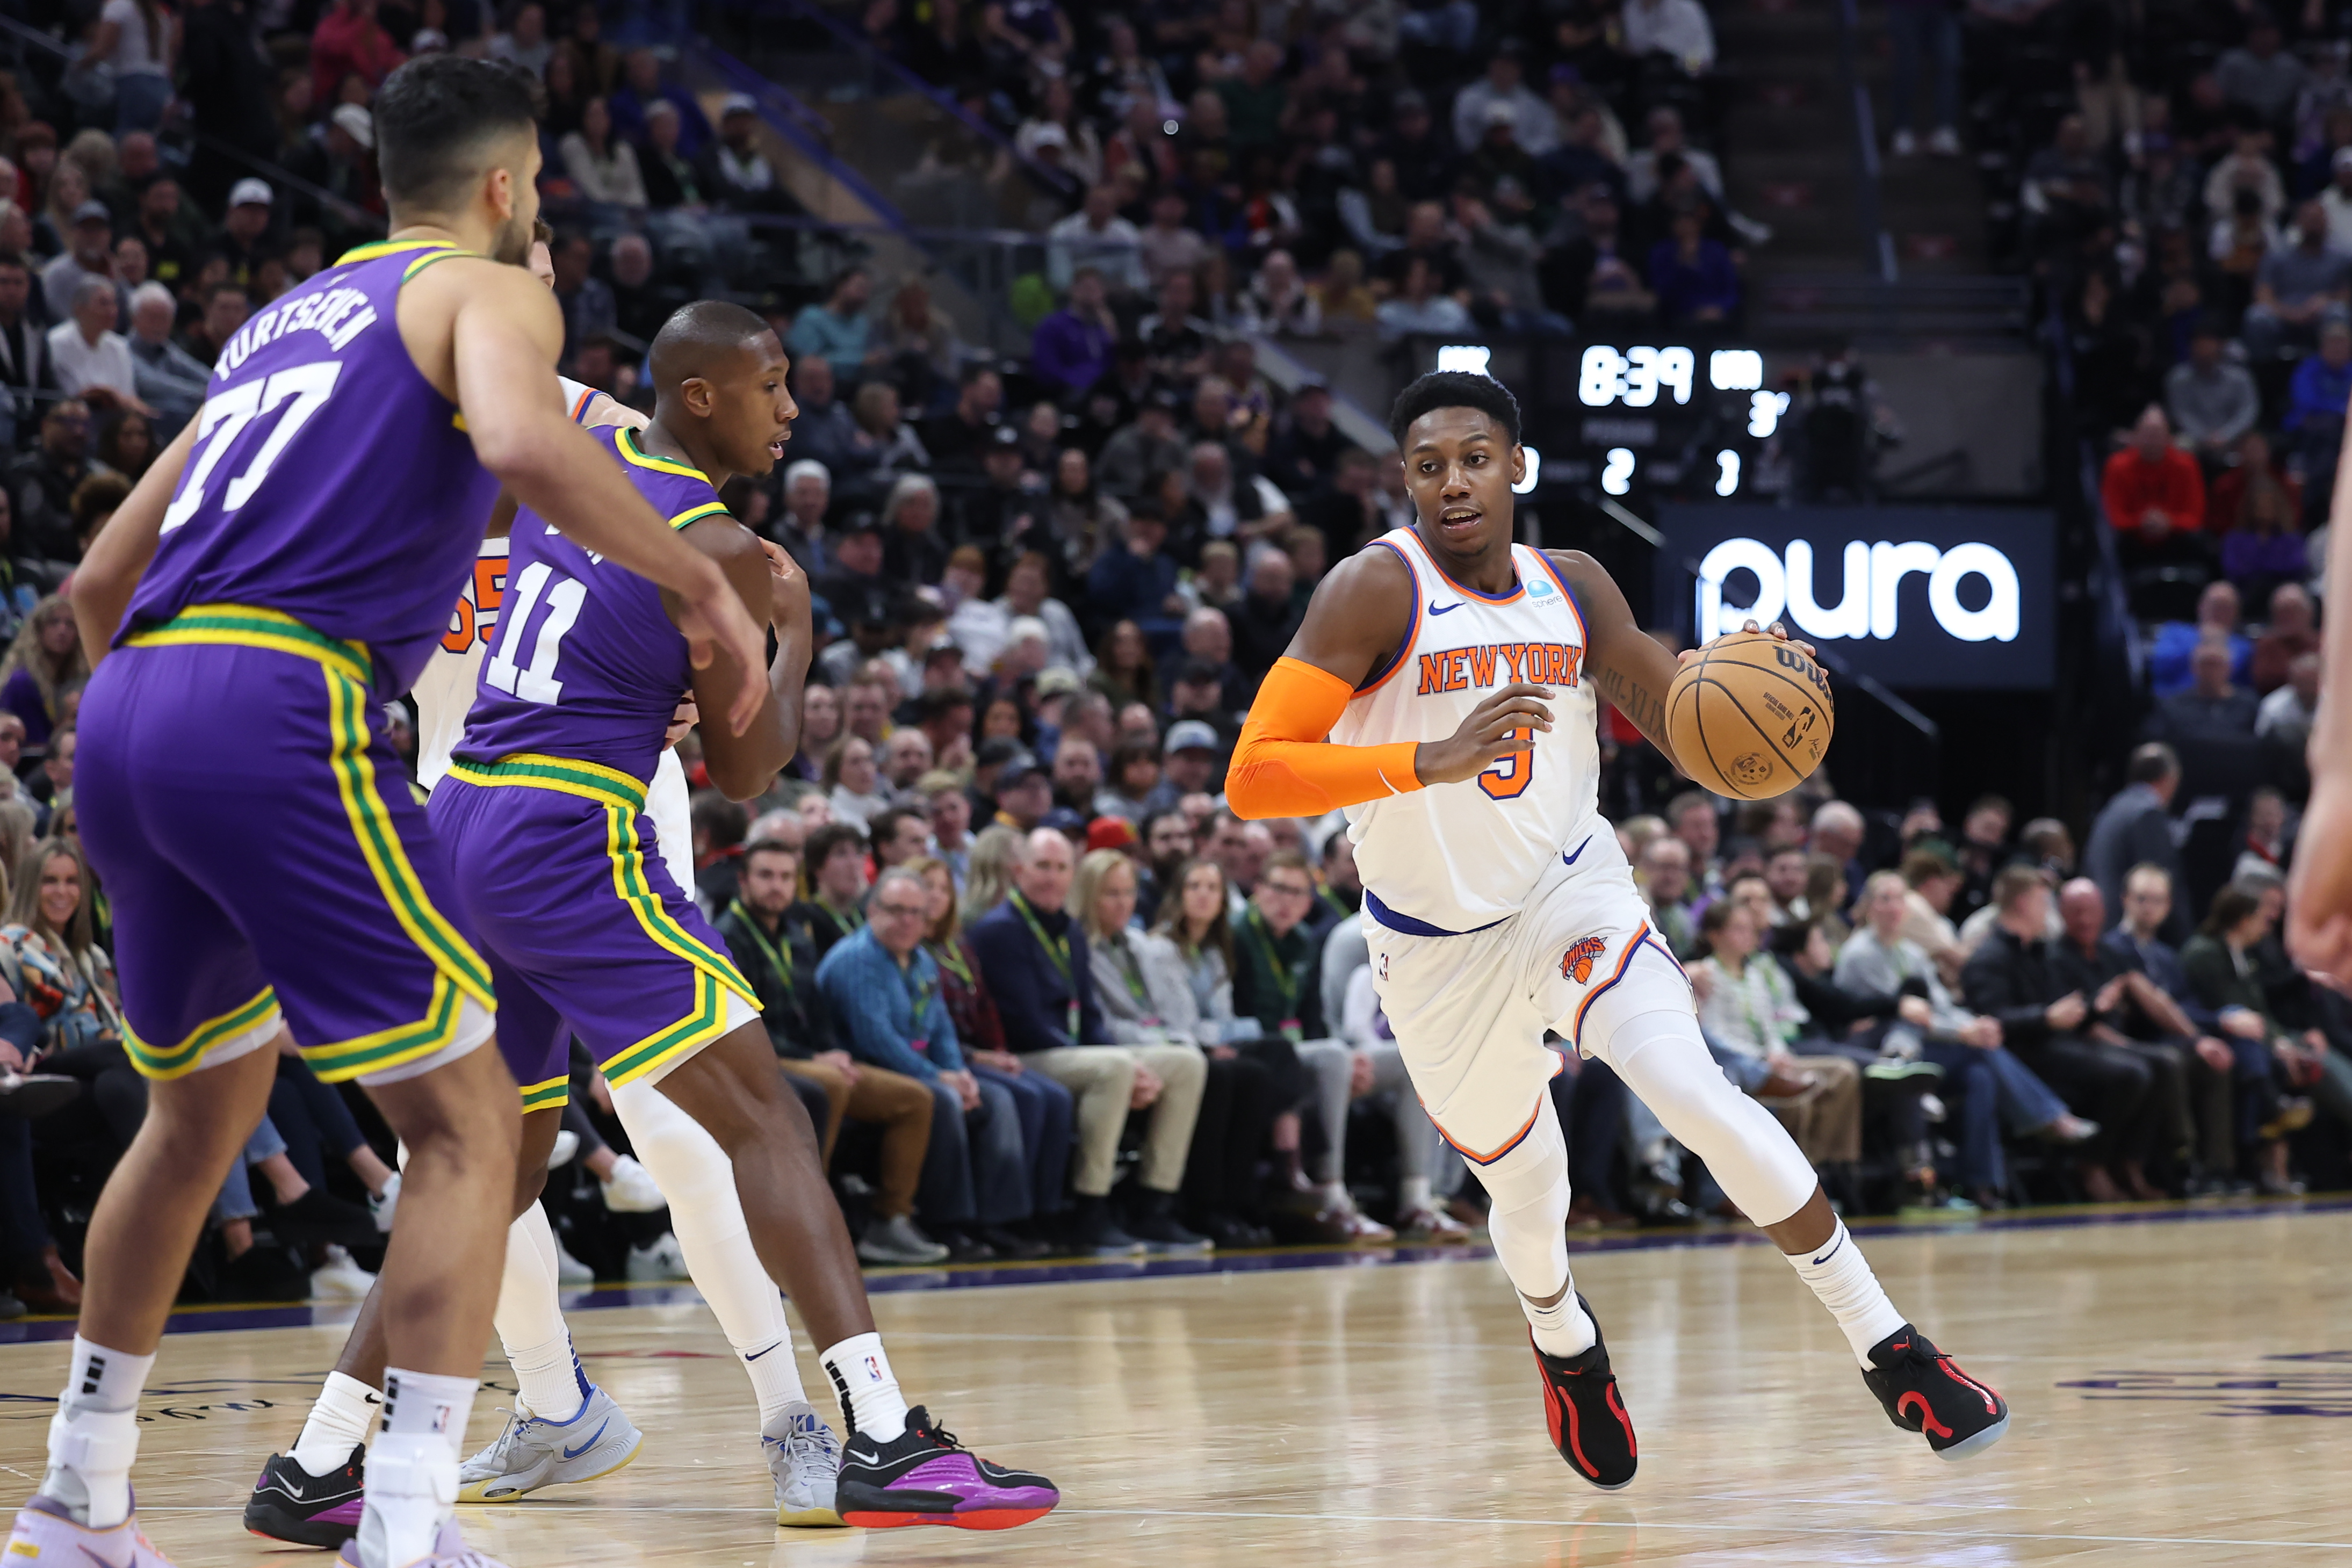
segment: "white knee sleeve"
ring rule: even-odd
[[[736,1186],[731,1160],[698,1122],[649,1083],[636,1082],[613,1090],[614,1107],[636,1153],[668,1200],[671,1225],[695,1284],[708,1301],[731,1344],[754,1350],[790,1336],[780,1291],[764,1270],[752,1245]]]
[[[752,1385],[763,1431],[770,1427],[787,1406],[804,1399],[782,1296],[756,1253],[743,1213],[730,1160],[707,1130],[649,1082],[640,1081],[612,1091],[614,1110],[642,1162],[668,1200],[672,1228],[692,1280],[712,1311]]]
[[[557,1244],[545,1209],[535,1201],[510,1225],[493,1325],[510,1356],[517,1352],[569,1337],[560,1303]]]
[[[1499,1260],[1521,1295],[1537,1300],[1551,1297],[1570,1280],[1565,1225],[1570,1197],[1565,1141],[1549,1092],[1540,1099],[1533,1124],[1517,1145],[1492,1163],[1473,1167],[1490,1196],[1489,1233]]]
[[[1730,1199],[1756,1224],[1766,1227],[1789,1218],[1806,1203],[1817,1185],[1816,1174],[1787,1133],[1768,1111],[1731,1084],[1705,1045],[1686,999],[1678,1004],[1608,1019],[1599,1031],[1588,1019],[1585,1048],[1610,1064],[1675,1138],[1699,1155]]]

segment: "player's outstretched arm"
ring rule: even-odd
[[[759,623],[710,557],[681,539],[563,412],[551,382],[562,336],[561,317],[550,295],[520,269],[459,260],[426,271],[411,288],[436,286],[452,314],[450,377],[477,455],[515,497],[581,545],[676,594],[683,609],[677,622],[689,641],[698,670],[724,655],[736,674],[736,685],[701,694],[705,713],[727,716],[725,727],[740,736],[770,697],[760,675],[766,646]]]
[[[1413,582],[1408,568],[1389,549],[1367,549],[1337,567],[1316,591],[1299,632],[1262,685],[1238,742],[1226,781],[1227,804],[1242,819],[1319,815],[1334,809],[1474,776],[1504,754],[1532,749],[1532,727],[1549,728],[1549,689],[1518,682],[1504,686],[1484,703],[1444,741],[1360,747],[1332,745],[1327,737],[1358,686],[1409,634]]]
[[[2323,667],[2315,716],[2306,749],[2311,788],[2299,831],[2287,890],[2285,938],[2290,952],[2299,964],[2343,987],[2352,987],[2352,541],[2341,541],[2328,550],[2325,580],[2335,612],[2323,623]],[[2352,461],[2339,463],[2330,516],[2335,520],[2352,518]],[[2352,458],[2352,427],[2347,427],[2347,458]]]
[[[70,580],[70,602],[89,664],[94,669],[107,653],[138,585],[158,546],[162,523],[197,434],[199,420],[192,417],[154,462],[91,542]]]
[[[761,661],[739,665],[732,652],[723,648],[693,675],[694,695],[702,712],[712,712],[748,679],[762,695],[751,723],[740,732],[708,726],[703,732],[704,762],[712,784],[733,800],[746,800],[764,792],[794,753],[797,732],[796,715],[789,722],[775,685],[775,668],[761,680]],[[680,534],[684,541],[721,570],[741,610],[765,622],[772,613],[779,591],[776,578],[760,540],[730,517],[716,517],[688,525]],[[674,620],[681,619],[684,608],[677,596],[666,591],[663,599]],[[807,594],[803,580],[801,594],[803,633],[807,624]],[[805,672],[808,643],[800,643],[800,667]],[[800,679],[795,675],[790,683],[796,699]]]

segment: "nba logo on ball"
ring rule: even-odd
[[[1821,763],[1833,731],[1833,706],[1827,678],[1804,649],[1767,633],[1744,632],[1715,640],[1680,668],[1666,696],[1666,737],[1681,769],[1703,787],[1732,799],[1762,800],[1783,794],[1811,775]]]

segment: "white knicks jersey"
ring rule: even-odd
[[[1471,779],[1438,784],[1345,809],[1371,917],[1393,930],[1420,935],[1465,933],[1517,913],[1553,858],[1572,851],[1574,837],[1595,830],[1598,777],[1597,699],[1582,675],[1587,637],[1582,613],[1563,577],[1538,549],[1513,545],[1518,584],[1506,596],[1487,596],[1447,578],[1413,529],[1402,527],[1367,548],[1393,549],[1412,574],[1414,594],[1411,625],[1397,653],[1368,675],[1330,732],[1333,743],[1361,747],[1449,738],[1474,709],[1502,685],[1527,680],[1551,688],[1552,728],[1535,732],[1534,750],[1505,756]]]

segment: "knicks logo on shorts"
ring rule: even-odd
[[[1580,986],[1589,981],[1596,963],[1605,953],[1607,944],[1605,938],[1587,937],[1578,941],[1566,951],[1561,961],[1560,973]]]

